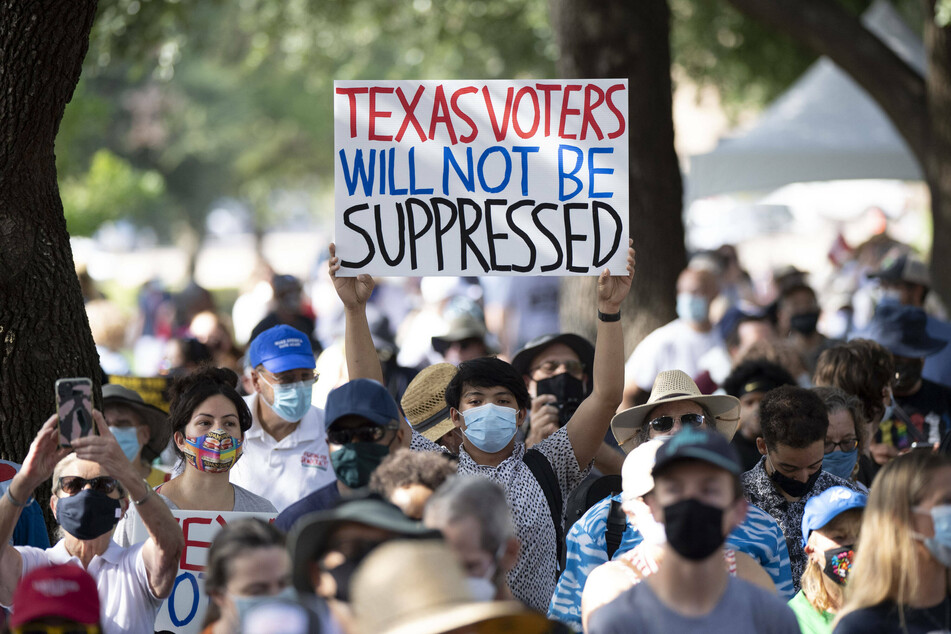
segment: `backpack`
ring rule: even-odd
[[[566,531],[588,511],[592,506],[606,498],[621,492],[622,486],[621,477],[617,475],[598,476],[590,475],[573,490],[568,499],[566,510]],[[609,510],[605,534],[606,538],[608,560],[610,560],[621,544],[623,534],[627,525],[627,520],[619,502],[612,500]]]
[[[559,482],[549,460],[538,449],[529,449],[524,454],[523,461],[530,469],[546,497],[556,535],[556,581],[565,569],[565,527],[562,521],[563,497]]]

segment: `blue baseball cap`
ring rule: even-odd
[[[344,416],[353,415],[362,417],[381,426],[389,426],[392,422],[401,420],[401,415],[394,399],[384,387],[376,381],[369,379],[354,379],[334,389],[328,394],[325,410],[325,424],[327,428]]]
[[[302,332],[287,325],[278,325],[261,332],[251,343],[248,353],[248,359],[252,368],[262,365],[271,373],[279,373],[296,369],[314,369],[316,364],[309,338]]]
[[[822,528],[840,514],[848,510],[858,508],[864,508],[867,503],[867,494],[855,491],[843,486],[833,486],[808,500],[805,506],[802,523],[803,548],[805,546],[811,532]]]

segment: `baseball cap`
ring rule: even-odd
[[[931,281],[927,265],[922,261],[906,253],[893,257],[886,257],[882,262],[882,268],[867,275],[871,278],[876,278],[887,281],[896,282],[905,282],[930,287]]]
[[[271,373],[279,373],[295,369],[314,369],[316,365],[309,338],[302,332],[290,326],[281,324],[268,329],[260,333],[251,343],[248,354],[248,359],[252,368],[262,365]]]
[[[855,491],[843,486],[833,486],[808,500],[805,506],[802,522],[803,547],[805,545],[811,532],[822,528],[840,514],[848,510],[858,508],[864,508],[867,503],[867,494]]]
[[[735,476],[740,476],[742,469],[736,451],[722,434],[706,430],[691,428],[685,428],[680,432],[673,436],[657,450],[654,466],[651,473],[655,479],[658,473],[675,462],[688,459],[699,460],[726,470]]]
[[[362,417],[382,426],[388,425],[394,420],[399,421],[401,417],[399,410],[393,398],[386,389],[379,382],[369,379],[362,378],[352,380],[334,389],[328,394],[325,411],[325,423],[327,428],[344,416],[354,415]]]
[[[92,625],[98,624],[100,620],[100,601],[96,583],[89,573],[75,565],[68,564],[42,567],[34,570],[22,578],[14,593],[13,600],[13,613],[10,618],[10,627],[16,627],[35,620],[51,617],[65,619],[78,623]]]

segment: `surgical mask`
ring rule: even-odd
[[[468,440],[477,448],[486,453],[495,453],[503,449],[513,438],[517,429],[517,409],[499,406],[493,403],[488,403],[461,413],[467,426],[463,432]]]
[[[84,489],[75,495],[59,498],[56,507],[56,518],[61,527],[69,534],[81,540],[92,540],[111,531],[116,525],[121,517],[121,506],[120,501],[104,493],[90,489]]]
[[[722,527],[724,510],[690,498],[663,508],[665,531],[668,543],[672,549],[684,558],[694,561],[704,560],[715,552],[723,545],[725,538]]]
[[[269,403],[266,399],[262,399],[272,410],[276,414],[286,422],[295,423],[300,421],[311,406],[313,381],[303,381],[287,384],[271,384],[261,376],[261,380],[272,388],[274,403]]]
[[[931,537],[925,537],[918,533],[913,533],[914,538],[922,542],[937,561],[946,567],[951,568],[951,504],[933,506],[929,511],[914,509],[916,513],[931,514],[935,534]]]
[[[389,453],[389,446],[370,442],[354,442],[342,446],[338,449],[330,453],[330,460],[337,478],[344,485],[352,489],[361,488],[367,486],[373,472]]]
[[[473,600],[482,602],[486,602],[494,600],[497,593],[495,585],[488,578],[482,577],[467,577],[466,581]]]
[[[886,304],[900,304],[902,295],[900,289],[882,289],[880,293],[878,305]]]
[[[196,438],[185,437],[185,445],[183,452],[187,461],[199,471],[214,473],[228,472],[242,454],[242,442],[234,438],[226,431],[222,429],[217,429]]]
[[[239,626],[244,623],[245,618],[250,611],[259,606],[276,601],[296,601],[297,596],[294,588],[289,586],[285,588],[276,594],[272,595],[240,596],[241,595],[228,594],[234,604],[237,612]]]
[[[810,335],[815,333],[820,314],[819,310],[790,316],[790,329],[803,335]]]
[[[666,532],[664,524],[656,520],[653,516],[648,505],[640,499],[628,503],[628,507],[631,511],[633,515],[633,523],[645,542],[652,545],[661,546],[667,542]]]
[[[850,479],[858,457],[858,450],[854,449],[850,451],[834,451],[824,455],[822,466],[822,470],[844,479]]]
[[[773,473],[769,476],[771,481],[783,491],[794,498],[801,498],[806,495],[812,490],[822,471],[821,468],[810,474],[807,481],[803,482],[787,476],[779,472],[772,464],[770,458],[770,464],[773,469]]]
[[[109,428],[123,452],[130,461],[135,462],[139,454],[140,446],[136,427],[122,427],[110,426]]]
[[[678,293],[676,301],[676,311],[679,318],[685,321],[693,323],[702,323],[706,322],[708,317],[709,303],[706,298],[688,293]]]
[[[567,372],[545,379],[536,382],[536,395],[551,394],[555,396],[557,400],[554,404],[559,409],[559,426],[564,426],[575,412],[586,395],[585,387],[583,382]]]
[[[823,552],[825,563],[823,570],[824,574],[839,585],[845,585],[854,557],[854,550],[852,545],[830,549]]]

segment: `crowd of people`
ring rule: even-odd
[[[902,245],[874,243],[878,258],[856,257],[854,296],[874,299],[864,316],[861,301],[824,303],[802,270],[776,271],[772,296],[758,294],[730,248],[694,257],[677,281],[677,319],[646,336],[625,359],[622,312],[634,275],[634,251],[629,247],[627,271],[604,271],[597,280],[594,341],[532,318],[531,295],[550,321],[550,287],[533,278],[424,280],[416,289],[363,275],[345,278],[331,244],[324,289],[314,286],[309,306],[303,284],[287,275],[265,276],[236,302],[233,323],[197,285],[173,297],[150,283],[141,296],[135,346],[125,346],[103,297],[91,297],[90,319],[103,363],[102,403],[92,414],[97,432],[62,447],[56,414],[42,424],[22,464],[12,466],[0,499],[0,599],[11,632],[154,633],[157,614],[173,589],[187,544],[173,511],[235,512],[212,540],[204,570],[202,632],[390,634],[471,632],[951,632],[951,326],[926,310],[930,284],[924,264]],[[167,413],[119,380],[153,355],[149,373],[169,376]],[[22,527],[36,521],[34,491],[52,481],[51,510],[59,527],[52,547]]]

